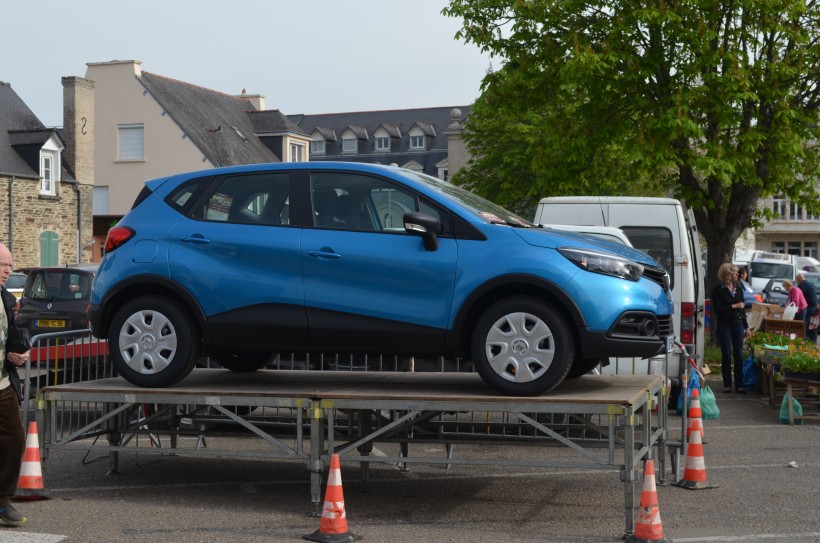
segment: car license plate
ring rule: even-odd
[[[42,328],[63,328],[67,325],[65,320],[57,320],[39,319],[35,322],[37,323],[37,327]]]

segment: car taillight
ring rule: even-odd
[[[681,303],[681,324],[680,328],[681,332],[681,336],[680,340],[684,345],[693,344],[695,341],[695,303]]]
[[[119,247],[129,240],[135,233],[133,230],[127,227],[115,226],[108,231],[104,248],[105,253],[111,252]]]

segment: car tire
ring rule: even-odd
[[[563,316],[551,306],[536,298],[524,296],[518,296],[495,303],[480,317],[473,332],[472,353],[476,369],[486,383],[502,394],[513,396],[534,396],[551,390],[563,381],[570,369],[575,353],[575,341],[571,330]]]
[[[271,357],[270,353],[266,352],[232,352],[226,349],[219,349],[213,348],[211,351],[211,357],[220,365],[225,369],[236,372],[245,373],[254,372],[263,368],[267,365]]]
[[[190,373],[199,357],[201,341],[192,317],[171,300],[160,296],[147,296],[134,298],[117,311],[112,321],[109,336],[110,351],[116,371],[128,381],[141,387],[166,387],[179,381]]]

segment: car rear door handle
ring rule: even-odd
[[[183,236],[180,241],[191,243],[205,244],[209,244],[211,241],[200,234],[196,234],[189,236]]]
[[[341,258],[341,254],[337,253],[330,248],[325,247],[319,250],[310,250],[306,253],[310,256],[317,257],[321,259],[336,259]]]

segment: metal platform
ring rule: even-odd
[[[371,462],[498,465],[617,470],[623,483],[627,535],[634,527],[635,485],[642,470],[642,461],[651,456],[660,464],[659,480],[663,482],[667,435],[664,379],[659,376],[586,376],[566,381],[555,390],[539,397],[505,397],[488,388],[477,374],[262,370],[248,375],[216,369],[197,369],[177,386],[161,389],[136,388],[120,377],[46,387],[42,392],[39,415],[44,415],[43,455],[54,449],[67,448],[107,452],[112,471],[117,469],[120,452],[260,457],[304,461],[309,470],[311,499],[316,511],[320,507],[322,475],[331,453],[339,453],[344,461],[361,461],[363,483],[367,482],[368,467]],[[535,452],[524,460],[508,457],[462,457],[454,454],[454,443],[530,444]],[[259,438],[264,447],[235,450],[209,448],[206,441],[228,428]],[[411,456],[413,443],[445,443],[446,457]],[[372,455],[374,444],[398,444],[398,454]],[[572,455],[549,455],[550,447],[566,447]],[[480,453],[482,446],[462,449]]]

